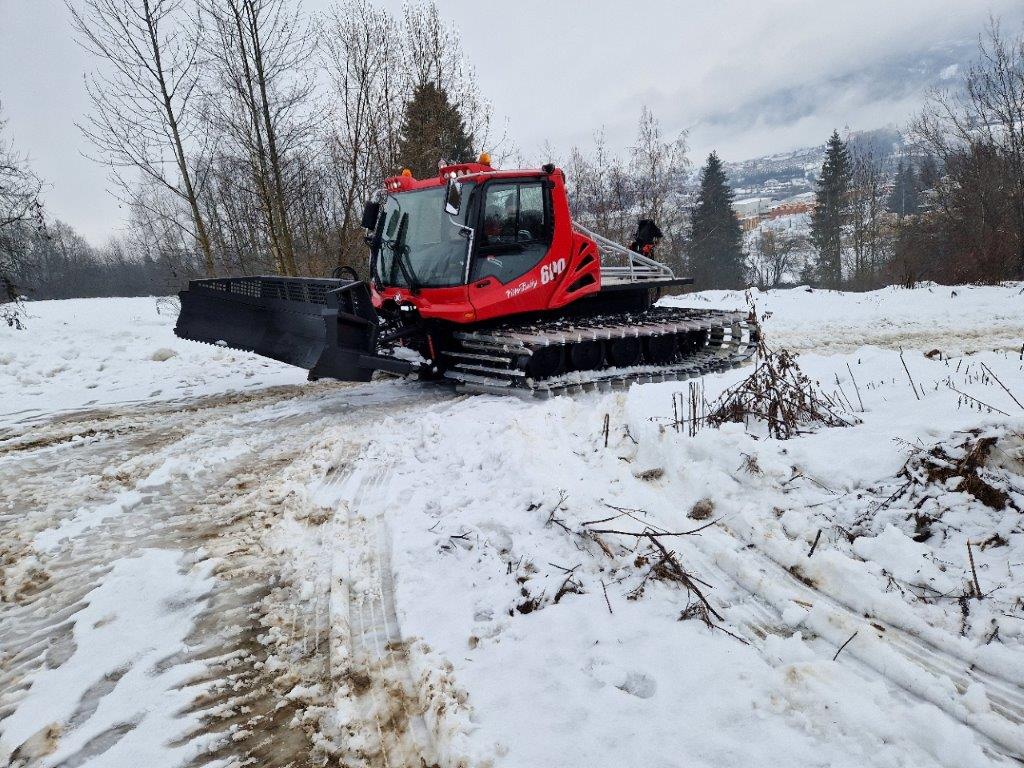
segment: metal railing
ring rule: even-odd
[[[602,276],[630,282],[658,279],[674,279],[674,273],[669,267],[659,262],[600,235],[577,222],[573,222],[574,229],[596,242],[601,258],[601,268]],[[625,265],[609,263],[613,258],[625,261]]]

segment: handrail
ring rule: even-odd
[[[675,274],[668,266],[602,236],[582,225],[574,221],[573,226],[578,232],[594,240],[602,258],[602,271],[612,275],[627,277],[631,281],[660,278],[673,279]],[[614,255],[626,259],[626,266],[606,265],[604,257]]]

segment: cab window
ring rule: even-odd
[[[473,265],[472,276],[473,281],[488,277],[493,277],[505,284],[531,270],[546,254],[551,238],[550,215],[545,188],[541,181],[517,183],[492,183],[487,186],[485,195],[482,235]]]

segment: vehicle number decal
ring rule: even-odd
[[[544,265],[541,269],[541,284],[547,284],[553,280],[565,270],[566,262],[564,258],[560,258],[549,265]]]

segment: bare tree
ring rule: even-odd
[[[594,133],[592,147],[588,150],[572,147],[565,168],[573,217],[607,237],[627,244],[634,237],[638,218],[655,219],[665,236],[658,256],[675,269],[682,270],[688,212],[684,185],[689,169],[685,132],[673,139],[665,138],[657,118],[645,107],[639,118],[637,136],[626,161],[610,149],[603,128]]]
[[[400,19],[366,0],[346,0],[332,7],[322,19],[323,32],[320,62],[329,75],[331,128],[326,139],[326,154],[331,166],[323,175],[330,187],[322,190],[317,216],[324,222],[331,220],[337,231],[337,264],[355,266],[352,252],[358,252],[361,233],[358,225],[360,205],[380,190],[382,178],[397,172],[402,121],[407,105],[417,86],[427,83],[443,89],[457,109],[479,149],[495,150],[489,143],[491,105],[481,96],[474,72],[463,53],[458,32],[444,22],[434,2],[412,2],[405,5]]]
[[[648,108],[643,107],[638,124],[637,140],[631,149],[630,170],[640,217],[655,220],[665,235],[662,258],[676,269],[681,268],[685,235],[684,230],[687,220],[680,193],[690,165],[687,155],[686,133],[681,131],[674,139],[664,137],[658,120]]]
[[[750,281],[762,289],[776,288],[785,282],[789,276],[799,275],[804,266],[804,254],[810,247],[806,237],[769,228],[759,230],[752,240],[749,259]]]
[[[403,14],[406,90],[409,95],[418,84],[431,82],[440,90],[444,91],[455,106],[464,120],[467,134],[473,136],[479,149],[495,150],[489,146],[492,115],[491,103],[481,95],[474,69],[463,52],[460,33],[452,26],[446,26],[434,0],[412,0],[404,5]]]
[[[602,235],[621,242],[628,242],[635,227],[635,186],[629,169],[620,156],[610,151],[604,130],[595,131],[593,147],[589,153],[573,146],[566,171],[571,204],[574,216],[582,222],[593,227]]]
[[[189,207],[188,232],[200,251],[206,274],[214,274],[214,261],[206,226],[198,204],[202,181],[201,169],[208,139],[195,108],[201,65],[197,35],[181,0],[84,0],[82,13],[68,3],[80,44],[102,60],[104,72],[86,79],[92,111],[81,130],[103,155],[126,202],[137,204],[135,178],[126,178],[122,172],[131,169],[166,188]]]
[[[959,92],[934,91],[912,128],[917,141],[940,162],[946,177],[936,190],[936,212],[951,221],[958,217],[965,227],[953,234],[964,241],[967,252],[964,258],[979,259],[987,263],[986,275],[976,273],[976,279],[997,279],[1014,274],[1024,278],[1024,36],[1009,40],[1002,32],[998,21],[993,18],[979,44],[979,58],[967,71],[963,90]],[[983,219],[967,220],[957,200],[970,204]],[[987,195],[994,183],[1003,188],[996,199]],[[1008,234],[1012,255],[1005,253]]]
[[[17,304],[19,292],[16,282],[18,277],[24,270],[28,247],[27,243],[32,230],[40,230],[43,225],[43,209],[39,198],[43,185],[41,180],[31,169],[25,157],[17,153],[4,137],[6,122],[0,116],[0,319],[12,326],[21,327]]]
[[[849,200],[849,214],[852,263],[847,270],[849,281],[855,289],[865,290],[875,286],[881,268],[888,260],[890,240],[886,235],[889,231],[886,208],[887,182],[890,177],[891,158],[878,155],[871,148],[855,149],[852,153],[852,173]]]
[[[283,0],[202,0],[199,5],[205,33],[204,48],[214,65],[216,75],[206,81],[206,108],[214,126],[240,155],[249,159],[251,179],[264,208],[268,242],[279,273],[296,275],[293,234],[289,220],[294,181],[289,162],[304,143],[314,139],[314,81],[308,65],[316,50],[315,32],[306,22],[299,4],[289,9]]]
[[[359,204],[377,192],[382,179],[392,170],[397,146],[397,132],[404,94],[396,85],[402,65],[402,53],[393,35],[394,21],[387,12],[375,7],[365,0],[352,0],[331,9],[327,14],[323,63],[330,77],[333,98],[332,125],[328,146],[333,169],[332,176],[338,199],[340,233],[344,244],[357,242],[357,216]],[[338,265],[346,265],[346,249],[343,245],[338,254]]]

